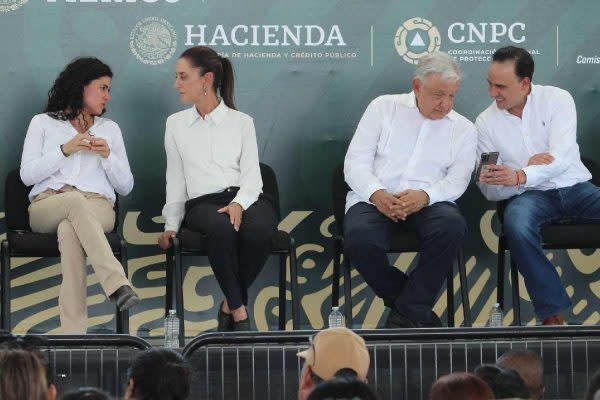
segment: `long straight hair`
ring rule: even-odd
[[[29,351],[20,349],[3,349],[0,352],[0,399],[5,400],[49,400],[49,387],[46,375],[46,371],[42,362],[37,355]]]
[[[190,48],[183,52],[180,58],[185,58],[195,67],[201,69],[201,76],[210,71],[214,74],[213,87],[215,93],[219,93],[221,97],[227,106],[232,109],[236,109],[234,102],[234,74],[233,67],[229,59],[219,56],[215,50],[205,46],[196,46]]]

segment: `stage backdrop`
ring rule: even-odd
[[[163,228],[160,212],[164,201],[165,153],[162,145],[166,116],[183,109],[173,88],[175,63],[179,54],[192,45],[209,45],[232,60],[236,71],[237,108],[255,118],[260,160],[272,166],[278,175],[283,217],[280,228],[291,232],[298,244],[302,328],[322,328],[330,310],[332,261],[331,171],[341,162],[358,121],[369,102],[380,94],[409,92],[413,68],[423,54],[440,49],[457,58],[466,73],[454,109],[472,120],[491,103],[486,90],[486,69],[494,49],[507,45],[523,46],[533,53],[536,63],[534,83],[555,85],[571,91],[578,108],[578,141],[583,155],[599,160],[600,49],[599,1],[593,0],[453,0],[390,1],[376,0],[0,0],[0,160],[0,177],[19,165],[23,141],[30,118],[43,110],[50,86],[63,66],[77,56],[96,56],[108,63],[116,74],[107,115],[121,126],[135,180],[134,192],[121,200],[121,232],[129,244],[129,275],[143,302],[131,314],[131,333],[143,336],[162,336],[166,257],[156,244],[156,236]],[[475,187],[470,187],[461,202],[469,225],[466,252],[471,305],[477,325],[484,325],[496,296],[496,260],[498,227],[493,203],[487,202]],[[18,332],[59,332],[57,298],[61,281],[58,259],[13,259],[12,282],[12,328]],[[575,306],[567,318],[574,323],[598,324],[600,251],[548,251],[547,255],[559,271]],[[217,306],[223,300],[206,258],[187,259],[184,285],[186,332],[191,336],[216,327]],[[251,290],[253,324],[260,330],[275,329],[277,317],[277,259],[270,260]],[[353,311],[356,327],[372,327],[383,324],[387,310],[353,270]],[[109,332],[114,326],[113,307],[108,303],[90,269],[88,299],[90,332]],[[393,255],[394,265],[404,270],[415,266],[415,254]],[[521,287],[524,322],[535,323],[527,292]],[[444,290],[434,310],[445,318],[446,307]],[[463,321],[461,306],[455,311],[458,324]],[[512,310],[506,310],[505,323],[512,322]]]

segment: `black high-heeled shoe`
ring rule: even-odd
[[[218,322],[217,331],[222,332],[226,332],[233,331],[234,329],[234,322],[232,314],[229,314],[225,313],[222,309],[223,303],[223,301],[219,307],[219,308],[217,320]]]

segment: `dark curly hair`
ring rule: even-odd
[[[83,95],[84,87],[94,80],[104,77],[113,77],[113,73],[109,66],[98,59],[93,57],[82,57],[74,60],[64,68],[55,81],[52,87],[48,93],[48,102],[44,112],[56,119],[63,120],[72,120],[79,116],[83,109]]]

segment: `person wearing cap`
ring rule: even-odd
[[[369,286],[391,311],[386,322],[386,328],[441,327],[440,318],[431,310],[466,235],[466,222],[455,202],[468,187],[475,164],[477,139],[475,125],[452,109],[462,73],[453,58],[443,52],[435,52],[421,58],[415,72],[410,93],[380,96],[371,102],[360,121],[348,149],[344,163],[345,180],[351,189],[346,197],[346,213],[344,223],[344,253],[359,272]],[[420,248],[418,266],[409,277],[389,262],[387,255],[393,235],[396,231],[410,231],[418,235]]]
[[[365,342],[359,335],[344,327],[338,327],[322,330],[311,339],[311,346],[297,355],[305,360],[301,375],[299,389],[299,400],[306,400],[318,383],[342,376],[351,377],[366,383],[370,362],[370,357]]]

